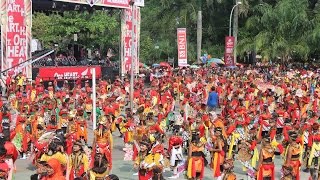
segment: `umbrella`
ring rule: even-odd
[[[143,68],[141,67],[146,68],[148,69],[149,68],[146,64],[139,62],[139,67]]]
[[[49,142],[54,138],[56,134],[53,132],[48,132],[44,134],[38,139],[38,142],[42,143]]]
[[[211,63],[211,67],[214,68],[218,67],[219,66],[215,63]]]
[[[200,67],[196,65],[191,65],[190,68],[194,69],[198,69]]]
[[[154,64],[151,66],[155,68],[160,67],[160,64]]]
[[[160,62],[160,66],[163,67],[171,67],[169,63],[167,62]]]
[[[213,63],[220,64],[225,64],[223,60],[216,58],[212,58],[208,60],[207,63],[209,64]]]
[[[243,64],[237,63],[236,62],[236,66],[240,68],[243,68],[245,66]]]

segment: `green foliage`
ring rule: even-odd
[[[35,13],[33,19],[33,36],[41,41],[47,48],[51,47],[54,43],[58,43],[60,48],[65,48],[68,44],[73,42],[73,34],[78,34],[78,43],[84,45],[88,47],[94,47],[106,50],[107,47],[112,47],[117,50],[119,45],[120,26],[119,13],[113,16],[108,15],[106,11],[95,11],[92,13],[84,12],[80,13],[75,11],[69,11],[62,14],[55,13],[48,15],[41,13]]]
[[[319,54],[320,48],[320,4],[315,0],[242,0],[242,4],[239,8],[239,25],[238,44],[237,48],[240,55],[253,50],[267,58],[275,59],[279,57],[287,59],[293,56],[302,59],[306,59],[314,54]],[[202,9],[203,30],[202,51],[212,55],[212,57],[222,57],[224,52],[224,38],[228,34],[229,18],[230,12],[236,0],[146,0],[145,7],[141,8],[140,60],[145,63],[150,64],[167,60],[168,56],[177,59],[177,49],[176,32],[177,28],[187,28],[188,42],[188,60],[191,64],[196,59],[197,11]],[[120,10],[117,10],[115,14],[111,16],[105,11],[94,11],[93,13],[83,12],[65,12],[62,14],[55,13],[48,16],[42,13],[35,13],[33,19],[33,33],[34,37],[40,40],[46,47],[50,47],[55,43],[59,43],[61,48],[65,48],[67,44],[72,43],[74,33],[78,33],[78,43],[90,47],[98,47],[104,50],[110,47],[119,52],[120,34]]]
[[[309,54],[313,51],[312,44],[317,37],[317,31],[313,22],[315,17],[310,12],[309,2],[306,0],[279,0],[275,5],[266,3],[258,4],[252,8],[251,16],[246,21],[240,32],[238,47],[237,48],[241,53],[254,50],[265,57],[274,59],[281,56],[281,59],[286,60],[294,56],[299,57],[302,59],[307,59]],[[319,20],[318,22],[315,24],[319,24]]]

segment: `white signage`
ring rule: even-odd
[[[144,7],[144,0],[135,0],[135,5],[137,6]]]

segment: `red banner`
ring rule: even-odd
[[[139,50],[140,28],[140,8],[135,6],[134,13],[134,20],[136,23],[134,27],[133,28],[132,17],[132,11],[131,9],[127,9],[123,10],[123,12],[121,22],[121,28],[122,36],[121,34],[122,46],[121,44],[122,48],[121,66],[122,70],[121,71],[122,75],[124,75],[128,73],[130,74],[131,68],[131,64],[132,58],[134,59],[135,71],[134,71],[137,75],[139,72]],[[135,39],[134,40],[134,51],[133,49],[134,54],[132,54],[132,31],[133,31]]]
[[[107,7],[124,8],[129,8],[129,4],[130,0],[57,0],[55,1],[60,1],[72,3],[84,4],[88,4],[92,6],[102,6]]]
[[[178,51],[178,66],[187,66],[187,39],[186,28],[178,28],[177,31],[177,35]]]
[[[227,36],[225,39],[225,54],[224,59],[226,67],[227,66],[234,66],[234,57],[233,53],[234,45],[235,38],[231,36]]]
[[[7,21],[6,44],[6,58],[7,68],[11,68],[11,67],[23,62],[27,60],[28,53],[27,50],[27,38],[26,34],[27,32],[25,18],[25,7],[24,0],[16,0],[12,1],[7,1]],[[16,72],[23,72],[21,73],[26,74],[26,68],[20,69],[19,68],[15,69]]]
[[[92,69],[94,68],[96,72],[96,78],[100,78],[101,76],[101,67],[99,66],[80,66],[70,67],[65,66],[61,67],[45,67],[39,68],[39,72],[38,77],[42,78],[44,80],[52,80],[56,78],[60,80],[71,79],[75,80],[76,79],[80,78],[87,79],[92,79]]]

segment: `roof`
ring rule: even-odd
[[[87,11],[100,10],[108,10],[113,9],[115,8],[110,8],[98,6],[94,6],[92,7],[89,5],[72,3],[56,1],[52,0],[33,0],[32,3],[32,5],[33,11],[40,12],[44,12],[61,11],[59,12],[68,11],[84,11],[89,10]]]

